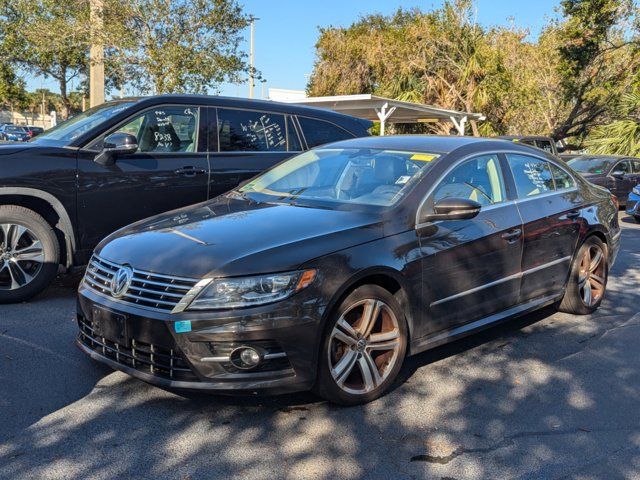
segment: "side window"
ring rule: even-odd
[[[507,154],[508,161],[513,175],[516,186],[518,198],[525,198],[537,195],[554,190],[554,183],[550,168],[549,163],[543,160],[525,155],[513,154]]]
[[[544,140],[536,140],[536,146],[541,149],[549,153],[553,153],[553,147],[550,141]]]
[[[298,135],[294,126],[292,117],[287,115],[287,122],[288,144],[288,151],[302,151],[303,149],[299,140]]]
[[[505,188],[500,166],[497,156],[492,154],[480,156],[466,161],[447,174],[435,190],[433,197],[434,203],[442,199],[451,197],[456,198],[466,198],[476,201],[484,206],[500,203],[505,200]]]
[[[555,181],[555,185],[557,190],[563,189],[567,189],[575,187],[575,182],[573,178],[565,171],[552,163],[549,163]]]
[[[220,152],[229,151],[287,151],[286,132],[284,120],[284,115],[255,111],[226,109],[218,108],[218,131]]]
[[[631,173],[629,161],[625,160],[616,164],[613,168],[611,172],[621,172],[625,174]]]
[[[195,152],[197,148],[197,141],[199,118],[199,107],[171,106],[159,106],[146,111],[126,124],[118,128],[117,132],[124,132],[136,136],[140,152]]]
[[[636,173],[640,173],[640,160],[633,160],[631,161],[633,168],[633,172]]]
[[[328,143],[346,139],[354,138],[354,136],[345,130],[329,122],[321,120],[302,117],[297,117],[302,128],[305,139],[309,148]]]

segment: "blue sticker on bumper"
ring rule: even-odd
[[[174,328],[176,333],[184,333],[189,332],[192,330],[191,321],[176,321],[174,324]]]

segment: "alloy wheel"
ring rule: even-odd
[[[21,225],[10,223],[1,223],[0,228],[0,290],[15,290],[23,287],[32,282],[42,268],[45,259],[44,250],[41,242],[32,231]]]
[[[397,318],[393,311],[385,302],[375,299],[365,299],[354,304],[345,311],[336,323],[332,331],[328,345],[328,357],[331,374],[336,384],[347,393],[356,394],[365,394],[374,390],[385,381],[399,359],[399,354],[401,346],[400,331]]]
[[[580,264],[578,284],[580,295],[583,302],[586,306],[591,307],[597,304],[604,294],[606,286],[606,261],[604,252],[600,246],[594,244],[589,246],[586,250]]]

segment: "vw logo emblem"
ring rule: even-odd
[[[111,295],[115,298],[119,298],[123,296],[127,291],[132,281],[133,277],[133,270],[128,266],[123,266],[116,272],[111,281],[110,288]]]

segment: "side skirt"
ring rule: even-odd
[[[533,300],[525,304],[518,305],[503,311],[451,329],[443,332],[437,332],[428,336],[418,339],[411,345],[410,356],[424,351],[456,340],[496,325],[505,321],[539,309],[554,303],[559,298],[558,294]]]

